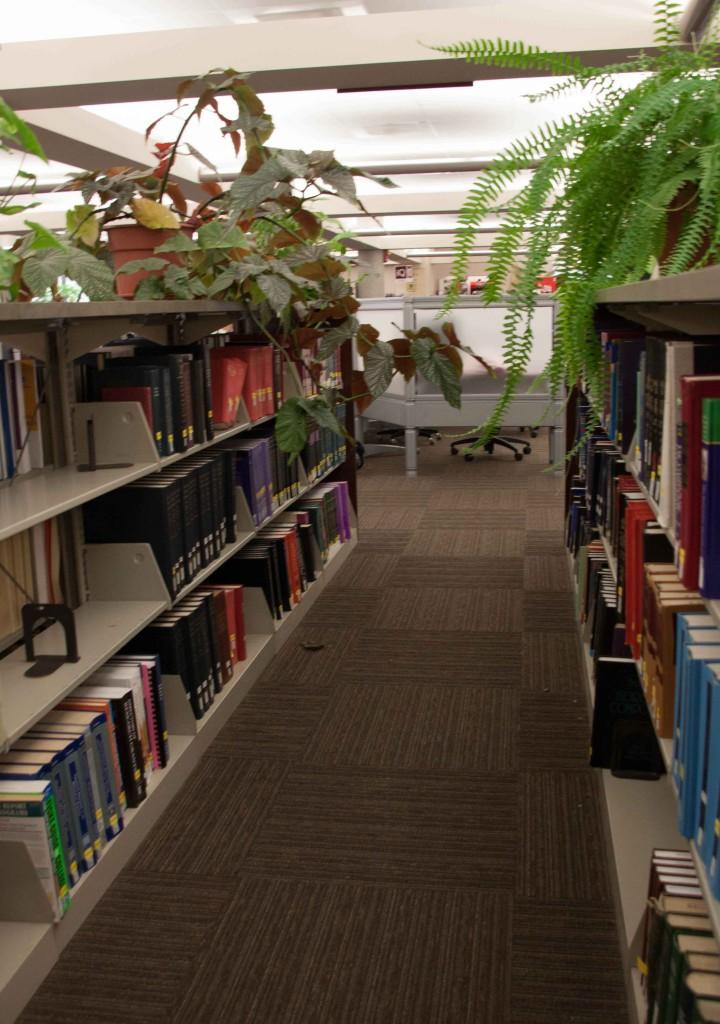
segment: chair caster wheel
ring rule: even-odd
[[[530,432],[530,436],[535,439],[538,435],[538,431],[537,429],[533,429]]]
[[[523,454],[520,452],[516,452],[514,455],[515,460],[518,461],[522,461],[523,459]]]
[[[484,447],[485,452],[489,455],[493,455],[494,453],[494,445],[490,444],[489,444]]]
[[[530,455],[532,453],[532,449],[530,445],[526,445],[523,449],[523,453],[526,455]]]
[[[466,462],[470,462],[474,461],[474,455],[471,453],[465,453],[464,455],[464,459]]]
[[[458,450],[455,448],[451,448],[451,455],[456,456],[458,455]]]
[[[430,446],[434,446],[436,442],[434,438],[428,438],[428,443]]]

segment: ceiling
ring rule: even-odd
[[[173,106],[172,101],[148,97],[171,96],[173,75],[195,73],[201,43],[222,62],[221,50],[237,38],[236,66],[259,68],[255,81],[276,124],[273,145],[290,148],[333,149],[346,164],[387,168],[398,187],[390,191],[362,179],[358,189],[373,218],[359,216],[347,203],[324,199],[322,207],[368,246],[407,252],[448,250],[452,245],[457,214],[476,175],[470,171],[439,172],[443,161],[482,161],[541,125],[581,109],[589,100],[582,92],[531,104],[527,96],[553,84],[550,78],[485,78],[485,69],[472,67],[474,80],[463,86],[340,91],[335,88],[311,88],[314,68],[327,61],[329,77],[338,80],[353,61],[366,62],[365,82],[410,81],[407,69],[416,67],[415,81],[431,86],[463,78],[467,64],[435,58],[417,39],[457,38],[502,32],[577,52],[613,52],[652,43],[652,0],[583,0],[581,20],[572,0],[513,0],[452,0],[452,9],[440,0],[128,0],[112,9],[88,0],[58,6],[57,0],[34,0],[32,5],[13,5],[1,15],[0,88],[38,130],[53,161],[39,172],[42,179],[60,179],[73,168],[151,162],[143,134],[147,125]],[[187,141],[220,171],[235,171],[240,165],[211,117],[205,117],[188,132]],[[66,192],[42,196],[42,206],[31,215],[53,227],[62,225],[64,209],[77,200]],[[206,166],[188,154],[179,169],[190,195]],[[291,87],[282,89],[282,77],[270,84],[264,69],[297,67]],[[14,171],[14,158],[0,154],[0,182],[8,184]],[[87,96],[117,99],[129,95],[125,83],[144,98],[131,102],[88,102]],[[154,131],[154,140],[172,138],[177,122],[167,120]],[[489,219],[477,244],[487,246],[499,222]],[[22,229],[22,216],[3,221],[9,231]],[[401,173],[403,161],[413,163],[416,173]],[[71,93],[83,105],[63,105]],[[625,76],[617,81],[630,85],[635,77]],[[449,63],[444,79],[436,70]],[[288,19],[294,20],[292,33],[284,27]],[[383,75],[382,68],[406,68]],[[311,39],[316,53],[304,46]]]
[[[3,4],[1,35],[3,44],[39,40],[72,38],[207,27],[223,27],[256,22],[304,18],[359,16],[390,13],[408,13],[446,8],[450,5],[440,0],[123,0],[123,4],[109,5],[100,4],[95,0],[77,0],[63,4],[53,0],[33,0],[32,4]],[[607,17],[622,16],[629,19],[637,15],[644,17],[652,10],[652,0],[584,0],[584,14],[589,17],[595,12]],[[452,7],[459,9],[497,6],[497,0],[452,0]],[[507,21],[519,23],[511,7]]]

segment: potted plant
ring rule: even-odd
[[[539,278],[553,266],[558,279],[555,345],[546,372],[553,393],[582,377],[595,394],[603,393],[604,362],[593,327],[594,297],[598,289],[642,279],[647,273],[674,274],[715,261],[720,253],[720,74],[716,62],[718,40],[715,25],[692,48],[682,45],[678,25],[682,6],[669,0],[655,0],[655,52],[601,68],[586,67],[578,58],[513,41],[482,39],[433,48],[475,63],[546,72],[563,79],[530,98],[536,100],[578,89],[589,94],[585,109],[544,126],[508,147],[479,175],[460,213],[451,291],[445,309],[450,310],[465,278],[476,231],[484,217],[502,206],[507,212],[491,247],[484,301],[507,301],[504,329],[505,387],[490,419],[483,425],[481,443],[497,429],[527,367],[533,346],[532,323]],[[529,181],[509,201],[505,197],[521,170],[529,173]],[[615,77],[626,72],[640,72],[641,79],[627,89]],[[517,267],[515,282],[504,298],[510,269]]]
[[[68,211],[65,234],[59,235],[34,225],[18,247],[20,281],[34,296],[58,295],[58,280],[65,275],[77,281],[89,298],[182,299],[211,298],[241,302],[255,329],[292,359],[301,359],[318,382],[323,378],[323,363],[345,342],[355,338],[365,362],[364,371],[355,371],[353,395],[342,395],[335,389],[322,389],[315,398],[291,398],[283,404],[276,421],[278,442],[285,451],[298,454],[306,443],[311,421],[340,431],[335,406],[354,399],[361,406],[384,392],[397,372],[410,379],[418,370],[439,387],[454,407],[460,403],[460,343],[449,323],[440,331],[406,332],[392,341],[381,341],[376,331],[356,319],[359,304],[352,294],[345,251],[346,238],[311,208],[315,199],[325,195],[337,196],[363,207],[356,193],[355,177],[370,174],[342,165],[330,151],[283,150],[268,145],[274,126],[259,97],[235,71],[229,70],[189,80],[180,86],[177,105],[170,113],[181,120],[174,140],[154,145],[155,167],[143,169],[121,167],[75,175],[65,187],[81,191],[83,202]],[[193,120],[210,112],[238,154],[243,148],[244,164],[227,188],[209,183],[207,200],[192,207],[171,174],[178,156],[185,152],[185,135]],[[107,230],[134,234],[139,227],[144,238],[120,244],[106,241]],[[184,102],[191,87],[200,94],[196,102]],[[149,138],[158,126],[158,120],[145,133]]]

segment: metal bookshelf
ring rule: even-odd
[[[77,511],[82,504],[273,418],[269,416],[251,423],[242,404],[237,423],[216,433],[214,439],[161,459],[138,403],[75,403],[71,368],[73,360],[130,331],[157,342],[198,340],[231,322],[244,311],[241,304],[213,302],[115,302],[105,303],[0,303],[0,336],[5,344],[46,362],[49,383],[48,396],[53,432],[58,431],[55,466],[24,475],[0,487],[0,540],[58,515],[72,523],[70,552],[76,571],[81,603],[75,613],[80,662],[63,666],[44,680],[25,678],[24,650],[16,650],[0,662],[0,749],[10,744],[172,603],[149,544],[84,544]],[[0,875],[17,891],[15,921],[0,909],[0,1000],[2,1021],[14,1020],[101,896],[127,862],[199,762],[203,752],[350,555],[358,539],[355,520],[350,541],[333,546],[324,565],[316,551],[316,577],[294,609],[275,622],[261,590],[246,588],[247,656],[200,721],[190,711],[180,678],[164,675],[170,747],[169,765],[150,776],[147,799],[126,814],[124,832],[108,843],[98,864],[73,889],[71,907],[60,922],[49,921],[49,904],[43,895],[46,919],[22,912],[24,898],[31,907],[38,887],[37,875],[22,862],[17,874],[16,844],[0,844]],[[299,491],[256,529],[242,492],[237,492],[237,540],[183,589],[177,601],[203,582],[217,567],[257,536],[257,532],[330,475],[347,479],[354,500],[354,459],[350,456],[310,479],[301,464]],[[77,418],[91,412],[105,460],[131,463],[121,469],[79,472],[76,465],[86,460]],[[36,640],[36,649],[55,649],[61,631],[54,625]],[[302,396],[301,383],[293,366],[286,367],[285,394]],[[349,373],[350,359],[343,357],[343,371]]]

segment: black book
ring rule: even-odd
[[[278,578],[282,608],[287,612],[292,611],[291,594],[292,590],[290,581],[289,566],[288,568],[284,533],[275,532],[271,529],[263,532],[259,535],[262,542],[272,547],[274,551],[278,573]]]
[[[154,438],[158,452],[162,457],[173,453],[172,439],[167,430],[172,436],[172,426],[167,423],[165,400],[165,392],[166,380],[160,367],[129,364],[125,359],[108,360],[105,369],[99,370],[88,366],[86,377],[86,389],[88,401],[101,401],[103,388],[147,387],[151,393]]]
[[[97,693],[111,705],[114,728],[123,787],[125,791],[128,807],[137,807],[146,797],[146,781],[144,771],[142,749],[133,705],[132,690],[128,688],[121,696],[103,696],[103,687],[97,687]],[[95,695],[95,690],[90,684],[86,689],[89,697]]]
[[[594,658],[612,656],[614,630],[617,623],[617,602],[613,591],[609,595],[606,590],[601,590],[598,596],[592,642],[591,647]]]
[[[199,501],[199,519],[201,550],[201,562],[203,566],[210,564],[219,554],[216,544],[213,505],[214,497],[213,474],[212,467],[209,461],[201,456],[190,456],[185,463],[196,471]]]
[[[139,349],[128,363],[154,365],[166,368],[169,374],[171,410],[175,451],[186,451],[191,445],[187,422],[188,411],[191,399],[188,392],[189,382],[189,371],[182,371],[187,356],[162,351]]]
[[[227,561],[213,574],[212,583],[217,584],[227,583],[262,588],[272,616],[277,619],[281,618],[280,602],[276,596],[276,584],[271,557],[267,554],[256,552],[251,554],[246,547],[241,554]]]
[[[643,533],[643,563],[674,563],[675,553],[673,546],[669,539],[665,530],[653,523],[648,523]]]
[[[656,779],[665,772],[656,737],[638,676],[635,662],[631,659],[600,657],[596,663],[596,681],[591,744],[591,766],[610,769],[616,775],[640,778]]]
[[[163,614],[126,645],[125,652],[139,654],[147,650],[157,651],[161,673],[168,675],[176,675],[180,677],[188,699],[197,717],[201,717],[195,711],[195,704],[193,694],[191,669],[188,660],[185,642],[181,625],[177,619],[169,619]]]
[[[85,540],[89,543],[120,542],[145,542],[150,544],[171,596],[175,597],[186,580],[181,503],[180,480],[170,477],[164,478],[160,473],[114,491],[83,506]]]
[[[215,434],[212,413],[212,390],[210,356],[210,344],[169,345],[163,350],[175,354],[186,354],[192,356],[192,365],[191,369],[194,434],[194,439],[196,444],[213,439]]]

